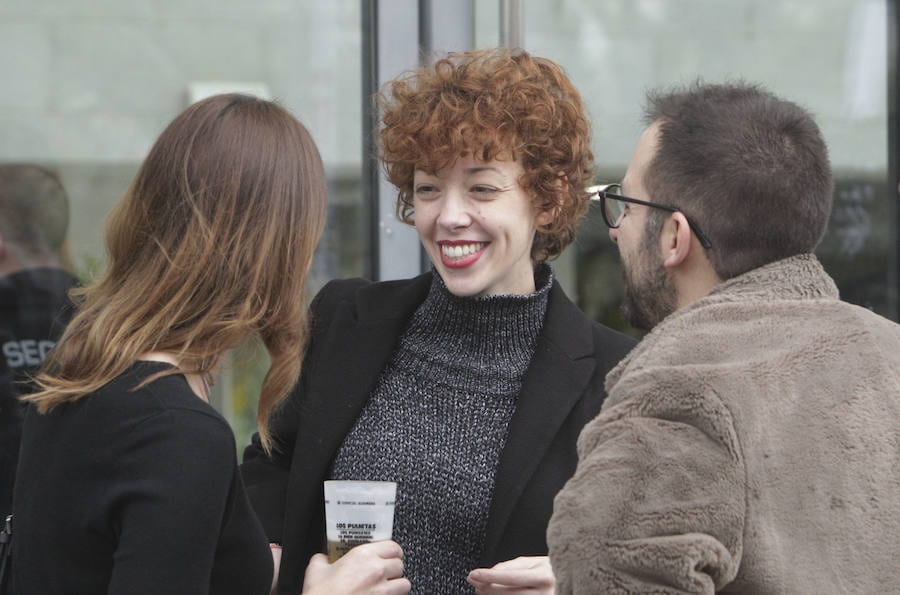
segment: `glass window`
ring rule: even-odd
[[[161,129],[194,98],[216,91],[249,90],[278,100],[308,126],[320,148],[329,178],[330,199],[328,228],[316,256],[310,283],[311,293],[332,277],[362,275],[367,228],[361,196],[361,20],[359,0],[300,2],[292,0],[160,0],[152,3],[139,0],[4,0],[0,5],[0,69],[4,82],[0,103],[0,162],[35,162],[57,170],[70,196],[71,216],[68,244],[71,264],[80,277],[90,278],[104,265],[103,218],[124,191]],[[216,385],[217,404],[234,425],[240,446],[255,426],[256,398],[267,362],[257,351],[245,349],[234,354]]]
[[[804,105],[815,114],[827,140],[836,181],[835,202],[828,232],[818,252],[827,270],[836,278],[844,298],[896,319],[897,287],[889,283],[888,270],[894,257],[895,197],[887,182],[887,5],[885,0],[796,0],[784,2],[696,0],[675,2],[660,0],[613,0],[602,2],[557,0],[525,3],[525,45],[529,51],[554,59],[565,67],[585,97],[593,120],[595,153],[600,178],[614,182],[622,177],[641,129],[640,114],[645,90],[655,87],[690,82],[699,77],[709,82],[739,79],[762,83],[775,93]],[[598,212],[592,212],[581,229],[575,249],[575,284],[580,305],[593,318],[620,328],[625,327],[618,312],[622,289],[618,255]],[[481,33],[479,43],[492,43],[488,34]],[[479,13],[487,21],[489,13]]]

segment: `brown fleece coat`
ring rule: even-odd
[[[813,255],[801,255],[767,265],[721,284],[706,297],[672,314],[653,330],[606,378],[608,397],[599,416],[585,427],[578,441],[578,470],[556,498],[547,538],[559,593],[764,593],[769,594],[900,593],[900,326],[869,311],[840,301],[836,287]]]

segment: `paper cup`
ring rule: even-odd
[[[391,539],[392,535],[394,506],[397,486],[396,482],[331,480],[324,482],[326,529],[329,561],[333,563],[355,546],[366,543]]]

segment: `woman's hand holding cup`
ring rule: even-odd
[[[351,549],[335,563],[329,564],[327,555],[317,554],[312,557],[307,567],[302,594],[307,595],[326,595],[337,593],[351,595],[372,593],[382,595],[406,595],[411,589],[410,581],[403,577],[404,570],[402,549],[395,541],[379,541],[357,546]]]

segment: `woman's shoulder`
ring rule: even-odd
[[[548,314],[545,324],[552,325],[559,331],[568,334],[582,332],[590,332],[596,349],[602,352],[610,353],[619,358],[623,357],[638,343],[636,339],[622,332],[609,327],[592,319],[584,312],[568,297],[560,284],[555,280],[549,297]]]
[[[59,461],[75,466],[89,459],[99,466],[104,460],[118,468],[143,468],[167,457],[190,453],[210,467],[210,473],[229,473],[229,468],[235,465],[236,446],[233,432],[225,419],[209,405],[194,394],[181,375],[160,377],[140,387],[141,382],[154,373],[165,370],[165,365],[140,362],[97,391],[81,399],[58,405],[45,414],[40,414],[31,406],[25,421],[27,433],[22,445],[37,460],[51,453]]]
[[[432,273],[428,272],[413,278],[383,281],[373,281],[361,278],[336,279],[328,282],[316,295],[312,303],[311,308],[314,318],[328,319],[341,304],[349,303],[356,307],[368,310],[382,311],[386,308],[391,310],[408,302],[416,305],[423,300],[431,283]]]
[[[361,292],[368,294],[392,293],[402,291],[411,286],[424,285],[430,285],[432,273],[424,273],[416,277],[403,279],[380,281],[374,281],[360,277],[334,279],[327,282],[317,294],[314,302],[349,298]]]
[[[355,294],[358,290],[375,284],[376,282],[360,277],[353,278],[333,279],[327,282],[317,293],[313,301],[313,309],[318,305],[331,303],[349,298]]]
[[[608,349],[617,352],[622,357],[631,351],[638,343],[638,339],[594,321],[592,321],[592,328],[597,343],[604,346]]]
[[[157,362],[139,361],[89,398],[88,406],[96,416],[110,416],[133,423],[152,423],[169,415],[178,415],[180,425],[189,425],[208,434],[231,434],[231,429],[226,420],[211,406],[196,395],[181,374],[172,374],[153,378],[153,376],[170,368],[169,364]]]

